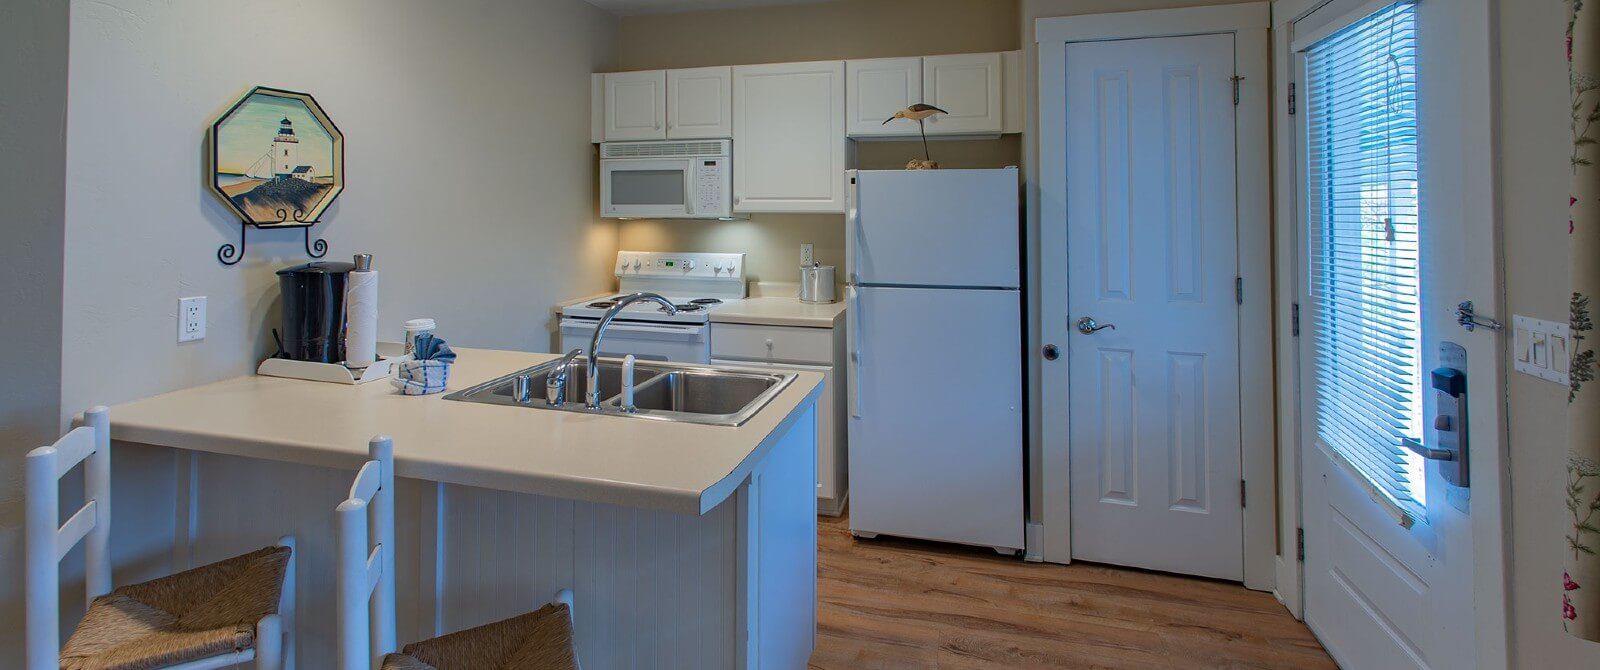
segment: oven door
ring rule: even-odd
[[[667,159],[605,159],[601,161],[601,213],[603,217],[681,218],[694,216],[691,194],[693,179],[693,159],[685,158]]]
[[[710,326],[703,324],[676,324],[633,322],[617,320],[608,325],[599,353],[603,357],[620,358],[630,353],[640,360],[649,360],[705,364],[710,362]],[[567,351],[577,348],[588,349],[598,321],[586,319],[563,318],[561,322],[562,350]]]

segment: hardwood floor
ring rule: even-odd
[[[1336,668],[1313,635],[1271,596],[1232,583],[1082,563],[1067,565],[1027,563],[982,549],[886,538],[858,541],[849,534],[847,517],[819,519],[819,582],[818,641],[810,664],[815,668]]]

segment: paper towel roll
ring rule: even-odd
[[[378,305],[378,273],[374,271],[353,271],[348,274],[346,303],[347,317],[346,344],[346,366],[353,368],[364,368],[376,360]]]

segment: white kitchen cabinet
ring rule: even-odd
[[[844,328],[826,328],[717,323],[713,327],[712,349],[713,363],[770,369],[777,371],[793,370],[818,372],[824,375],[824,387],[817,403],[817,496],[819,513],[834,516],[842,514],[848,495],[847,424],[845,414],[845,351]]]
[[[845,129],[845,63],[841,61],[734,66],[733,70],[733,129],[734,211],[742,213],[767,212],[843,212],[845,203],[845,171],[848,158],[848,142]]]
[[[667,70],[666,74],[667,126],[666,139],[719,139],[732,137],[732,67],[721,66],[700,68]]]
[[[662,70],[610,73],[604,75],[604,113],[603,120],[605,141],[666,140],[667,74]]]
[[[1004,129],[1002,54],[987,53],[930,56],[922,58],[924,102],[944,110],[948,113],[931,117],[926,121],[928,135],[998,135]]]
[[[893,137],[920,137],[917,121],[908,119],[896,119],[886,122],[894,113],[923,100],[922,57],[852,60],[846,62],[847,95],[846,100],[847,134],[854,138]]]

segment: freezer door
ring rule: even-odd
[[[1020,286],[1019,215],[1019,186],[1016,168],[977,170],[857,171],[847,207],[847,264],[855,282],[882,285],[1015,288]]]
[[[851,491],[850,526],[857,534],[885,534],[1003,548],[1023,548],[1024,531],[1023,433],[1019,294],[1015,291],[853,287],[849,322],[851,341],[849,448]]]

